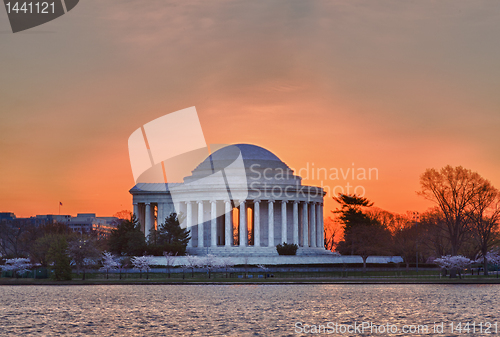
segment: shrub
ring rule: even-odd
[[[276,247],[277,251],[279,255],[296,255],[296,253],[298,249],[298,245],[296,244],[288,244],[284,242],[283,244],[278,244]]]

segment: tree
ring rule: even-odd
[[[411,224],[413,223],[409,222],[402,226],[401,226],[400,230],[394,232],[393,237],[395,250],[396,254],[402,257],[406,265],[406,270],[409,271],[409,265],[410,261],[415,260],[416,252],[416,226]]]
[[[296,244],[289,244],[285,242],[281,243],[283,244],[278,244],[276,247],[276,249],[279,255],[296,255],[296,253],[298,249],[298,245]]]
[[[191,269],[192,273],[192,277],[194,278],[194,269],[199,267],[200,263],[199,261],[199,257],[197,256],[188,255],[187,257],[186,255],[186,262],[185,266],[190,269]]]
[[[219,263],[220,267],[224,269],[226,273],[226,278],[228,278],[228,271],[234,264],[231,259],[230,257],[223,257],[219,259]]]
[[[375,219],[371,219],[368,215],[363,212],[363,208],[374,206],[372,201],[371,203],[367,198],[351,195],[339,194],[339,196],[332,198],[336,201],[341,204],[341,208],[332,212],[340,215],[339,218],[344,225],[344,238],[337,246],[337,251],[344,255],[360,255],[363,260],[363,271],[366,272],[366,262],[368,257],[374,255],[382,255],[390,252],[391,238],[389,230]]]
[[[442,268],[449,270],[458,270],[458,272],[461,279],[461,271],[471,264],[471,260],[463,256],[459,255],[452,256],[448,255],[436,259],[433,261],[437,264]],[[452,275],[450,272],[450,277],[451,279]]]
[[[91,265],[95,264],[95,260],[97,260],[101,255],[99,251],[96,247],[95,240],[88,238],[82,237],[69,242],[68,248],[68,252],[74,263],[78,271],[83,270],[82,280],[85,280],[85,275],[87,267]]]
[[[132,216],[132,212],[128,210],[122,210],[112,215],[115,217],[122,220],[126,220],[131,218]]]
[[[31,264],[29,259],[27,258],[14,258],[12,259],[6,259],[5,264],[6,265],[0,266],[3,272],[4,271],[11,271],[12,273],[12,277],[16,276],[17,277],[18,275],[30,270],[32,268],[32,264]]]
[[[55,280],[59,281],[66,280],[71,280],[71,272],[70,259],[67,252],[68,246],[65,236],[56,236],[54,241],[52,241],[48,252],[47,256],[49,263],[53,265],[53,269],[54,271],[52,276]]]
[[[495,244],[499,242],[498,228],[498,224],[500,220],[500,196],[499,191],[491,186],[485,186],[485,190],[474,197],[472,201],[472,210],[468,213],[471,220],[472,235],[478,246],[483,257],[484,275],[488,275],[488,250]]]
[[[177,253],[176,255],[175,255],[170,252],[164,252],[163,254],[165,258],[166,269],[168,274],[168,278],[170,278],[170,269],[173,265],[175,261]]]
[[[152,256],[136,256],[138,257],[133,257],[131,258],[131,262],[135,269],[138,269],[140,272],[140,276],[142,279],[142,271],[146,271],[146,279],[148,279],[149,271],[151,268],[150,266],[152,262],[151,257]]]
[[[180,227],[180,223],[183,219],[183,216],[176,213],[171,213],[159,227],[157,231],[152,231],[149,237],[150,244],[156,246],[155,250],[163,252],[170,252],[179,255],[184,255],[188,243],[191,238],[188,230]]]
[[[52,243],[58,240],[62,239],[66,239],[65,235],[59,234],[47,234],[37,239],[32,244],[29,250],[30,257],[33,262],[38,263],[43,267],[48,267],[49,263],[48,253]]]
[[[426,252],[431,257],[437,257],[447,255],[451,253],[450,243],[448,237],[448,231],[444,221],[444,217],[441,211],[438,207],[434,207],[421,214],[420,219],[418,233],[419,240],[422,244],[421,249]]]
[[[467,239],[471,232],[472,215],[475,211],[474,203],[481,199],[482,194],[489,194],[494,188],[489,181],[483,178],[477,173],[459,166],[454,168],[449,165],[438,171],[434,169],[427,169],[420,177],[421,190],[418,194],[432,201],[437,203],[443,215],[443,220],[446,227],[452,256],[459,254],[460,248]],[[455,271],[451,270],[452,277],[455,276]]]
[[[221,261],[217,257],[212,254],[209,254],[204,257],[200,259],[200,267],[205,267],[208,271],[208,277],[210,280],[212,270],[219,268],[221,265]]]
[[[498,279],[498,267],[500,264],[500,259],[499,250],[497,249],[498,250],[488,252],[486,257],[487,261],[497,266],[496,272],[496,276]],[[484,260],[482,257],[475,262],[479,262],[479,260],[483,260],[484,262]]]
[[[109,248],[111,252],[121,255],[122,253],[128,255],[142,255],[146,247],[144,235],[141,230],[140,225],[135,215],[131,215],[130,219],[122,220],[118,223],[117,228],[111,231],[108,241]]]
[[[470,213],[472,210],[474,200],[478,198],[480,194],[484,193],[492,188],[491,184],[477,173],[459,166],[454,168],[448,165],[439,171],[432,169],[427,169],[420,177],[421,190],[418,194],[429,200],[437,203],[443,215],[443,219],[447,229],[451,247],[451,255],[457,255],[461,245],[465,240],[466,236],[470,229]]]
[[[325,249],[334,252],[339,240],[339,238],[343,236],[342,229],[342,223],[336,219],[335,220],[330,217],[328,217],[325,222],[324,227],[324,243]]]
[[[106,279],[110,278],[108,276],[109,270],[113,270],[118,268],[120,265],[119,263],[115,261],[115,257],[109,252],[103,252],[102,261],[103,267],[100,269],[106,271]]]

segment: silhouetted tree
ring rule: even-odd
[[[65,236],[56,236],[56,240],[52,241],[49,249],[47,254],[49,263],[53,264],[53,273],[52,277],[56,280],[71,280],[71,272],[70,259],[67,250],[68,247]]]
[[[68,247],[68,252],[73,261],[78,272],[82,270],[83,274],[82,279],[85,280],[85,276],[86,270],[90,265],[95,264],[96,260],[101,258],[101,254],[96,245],[96,240],[87,236],[83,236],[69,242]]]
[[[472,236],[479,247],[480,253],[483,258],[484,271],[484,275],[488,275],[488,254],[487,254],[491,247],[499,242],[498,224],[500,220],[500,195],[498,190],[488,187],[483,192],[478,194],[472,201],[472,209],[469,214],[471,221]]]
[[[108,243],[110,251],[121,256],[122,253],[128,255],[142,255],[146,247],[144,235],[136,218],[133,214],[130,219],[120,221],[116,229],[112,230],[109,236]]]
[[[183,216],[172,212],[159,227],[157,231],[152,231],[148,239],[150,246],[150,253],[154,253],[156,255],[163,255],[163,252],[168,252],[179,255],[184,255],[185,253],[187,244],[191,238],[188,230],[180,227],[180,223],[183,219]]]
[[[458,255],[460,248],[467,240],[471,234],[471,228],[476,210],[474,204],[483,195],[490,193],[494,188],[489,181],[483,178],[477,173],[459,166],[454,168],[448,165],[439,171],[432,169],[428,169],[420,176],[421,191],[417,193],[429,200],[436,202],[440,209],[443,215],[443,221],[446,226],[452,256]],[[451,274],[455,277],[456,271],[452,269]]]
[[[363,270],[366,271],[366,262],[368,257],[374,255],[382,255],[390,253],[391,243],[391,238],[390,231],[376,220],[371,218],[363,212],[363,208],[370,207],[374,204],[366,198],[352,195],[339,194],[339,196],[332,198],[341,205],[341,208],[332,212],[340,214],[339,218],[344,225],[344,238],[337,246],[337,251],[342,254],[347,255],[360,255],[363,260]]]

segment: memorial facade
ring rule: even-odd
[[[275,246],[283,242],[296,244],[300,247],[296,255],[321,255],[331,253],[324,248],[323,200],[325,193],[320,187],[302,185],[301,177],[296,175],[287,165],[271,152],[261,147],[248,144],[237,144],[222,148],[210,155],[185,178],[183,183],[138,183],[129,191],[133,196],[133,210],[146,236],[174,211],[180,215],[181,227],[189,229],[192,237],[187,248],[188,253],[194,255],[212,254],[222,256],[270,256],[277,255]]]

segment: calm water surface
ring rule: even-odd
[[[428,325],[430,333],[415,333],[411,336],[437,335],[442,336],[460,335],[449,331],[449,322],[487,322],[494,323],[500,321],[500,286],[491,285],[158,285],[119,285],[115,286],[0,286],[0,336],[249,336],[297,336],[296,322],[301,322],[302,326],[336,324],[347,326],[355,323],[370,322],[375,325],[390,324],[398,328],[398,333],[348,333],[342,334],[338,331],[330,336],[407,336],[411,334],[400,331],[404,325]],[[434,322],[444,322],[445,332],[433,333]],[[470,331],[467,336],[481,335],[477,324],[476,333]]]

